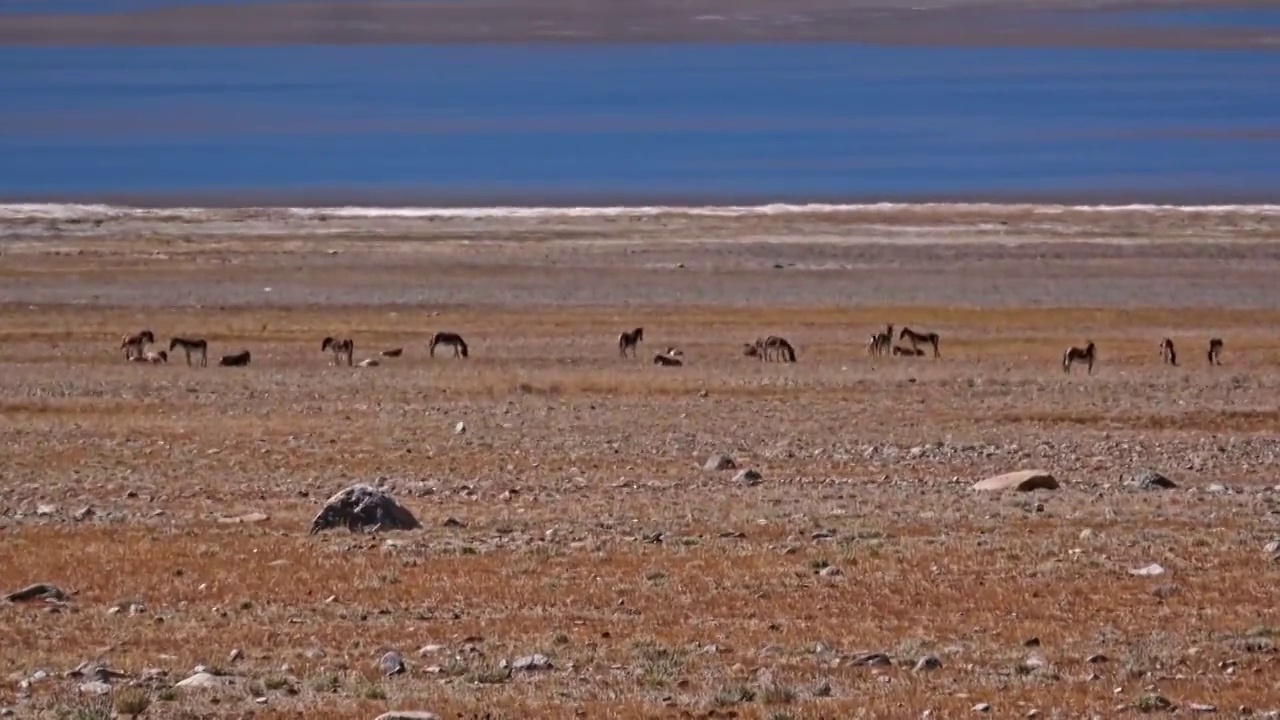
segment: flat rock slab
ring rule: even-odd
[[[434,713],[425,711],[389,711],[376,717],[375,720],[441,720],[440,716]]]
[[[990,477],[975,484],[972,489],[982,491],[1000,491],[1011,490],[1023,492],[1041,489],[1053,490],[1060,487],[1055,478],[1048,472],[1041,470],[1023,470]]]
[[[178,682],[175,686],[179,688],[208,690],[221,688],[231,684],[233,680],[227,677],[214,675],[207,672],[198,672],[183,680]]]
[[[4,600],[14,603],[29,602],[35,600],[54,600],[59,601],[67,599],[67,593],[51,583],[37,583],[5,595]]]

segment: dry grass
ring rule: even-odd
[[[144,285],[146,304],[28,305],[21,293],[67,290],[58,257],[25,256],[48,286],[25,285],[0,312],[0,429],[6,441],[0,489],[3,590],[43,580],[77,592],[68,606],[2,605],[1,702],[25,717],[107,717],[55,713],[91,702],[60,674],[89,659],[131,673],[99,707],[148,717],[369,718],[388,708],[426,707],[447,717],[878,717],[959,716],[987,701],[999,717],[1104,715],[1156,693],[1174,702],[1275,708],[1273,563],[1262,547],[1277,536],[1276,448],[1277,310],[1033,308],[1015,296],[1002,306],[765,306],[786,283],[761,285],[751,307],[725,294],[704,305],[529,304],[495,284],[489,306],[352,303],[168,308],[170,285]],[[425,523],[421,531],[373,536],[305,531],[326,496],[355,480],[383,483]],[[241,369],[125,365],[116,348],[121,333],[141,328],[210,338],[213,357],[246,346],[255,364]],[[943,361],[870,359],[861,354],[864,337],[887,320],[942,332]],[[968,484],[990,474],[1030,466],[1053,470],[1065,487],[1031,496],[977,496]],[[406,355],[373,369],[333,368],[318,339],[339,330],[356,338],[356,359],[403,345]],[[799,364],[763,364],[739,355],[740,342],[776,331],[797,342]],[[238,264],[205,276],[190,292],[208,294],[279,259],[244,251]],[[1088,337],[1099,344],[1101,361],[1093,377],[1059,370],[1061,350]],[[440,328],[461,331],[473,347],[467,361],[425,357],[426,338]],[[234,685],[205,694],[171,688],[198,663],[232,672]],[[712,452],[727,452],[765,477],[754,487],[700,467]],[[1183,486],[1170,492],[1138,491],[1122,483],[1145,468],[1159,469]],[[405,252],[401,270],[452,282],[438,255]],[[616,333],[646,326],[639,362],[617,358]],[[391,647],[405,653],[410,673],[383,680],[372,666]],[[689,367],[664,370],[643,361],[668,343],[684,348]],[[534,652],[551,658],[553,670],[508,674],[501,663]],[[1225,367],[1209,369],[1199,347],[1213,334],[1226,339]],[[1179,341],[1184,367],[1160,366],[1157,342],[1166,334]],[[521,292],[555,294],[551,280],[530,269]],[[593,270],[586,284],[621,283],[629,271]],[[892,667],[863,667],[854,660],[868,651],[890,654]],[[941,658],[941,670],[915,673],[910,665],[926,653]],[[86,293],[109,279],[92,268],[75,281]],[[350,273],[351,288],[402,277]],[[1168,571],[1151,579],[1128,572],[1155,561]],[[675,292],[685,280],[669,274],[653,294]],[[348,246],[339,261],[360,267],[367,258]],[[270,515],[264,522],[226,522],[254,510]],[[20,687],[39,668],[55,677]],[[136,599],[144,612],[109,612]],[[143,682],[149,667],[168,675]]]

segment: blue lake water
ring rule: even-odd
[[[929,48],[807,44],[799,45],[122,47],[0,48],[0,197],[83,196],[205,191],[398,190],[465,195],[530,194],[550,199],[664,195],[790,198],[1130,191],[1280,196],[1280,53],[1194,51]]]

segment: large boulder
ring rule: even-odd
[[[313,520],[310,531],[313,535],[320,531],[342,526],[353,532],[368,530],[409,530],[421,528],[421,524],[411,513],[385,492],[367,484],[356,484],[333,495]]]
[[[1051,474],[1042,470],[1023,470],[991,477],[974,484],[973,489],[981,491],[1001,491],[1010,490],[1024,492],[1042,489],[1051,490],[1059,488],[1059,484]]]

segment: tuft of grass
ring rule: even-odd
[[[114,710],[117,714],[131,718],[135,718],[146,712],[152,703],[151,695],[145,690],[138,688],[122,688],[114,692]]]

